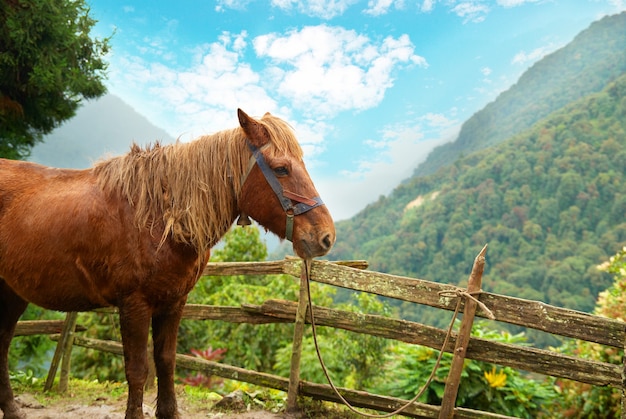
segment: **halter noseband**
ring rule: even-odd
[[[305,213],[314,208],[325,204],[320,197],[308,198],[293,192],[283,189],[274,172],[267,163],[260,149],[247,141],[248,146],[252,152],[251,163],[248,174],[255,161],[266,180],[276,195],[282,207],[286,214],[286,239],[292,242],[293,234],[294,216]],[[298,203],[294,205],[293,201]]]

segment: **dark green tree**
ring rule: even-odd
[[[64,121],[74,116],[81,99],[97,98],[105,93],[106,89],[103,83],[107,66],[104,57],[108,51],[110,38],[100,39],[90,37],[90,32],[96,21],[89,16],[89,8],[84,0],[9,0],[0,2],[0,156],[15,159],[27,158],[32,146]]]

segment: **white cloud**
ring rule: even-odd
[[[148,61],[155,56],[153,51],[146,52],[146,56],[120,55],[111,57],[110,89],[171,134],[184,140],[237,125],[235,109],[241,106],[250,114],[259,116],[268,111],[286,119],[294,126],[311,165],[322,164],[314,160],[326,147],[324,140],[332,128],[329,121],[339,112],[367,109],[378,105],[394,81],[394,73],[406,65],[426,65],[424,58],[414,55],[414,47],[406,35],[373,41],[366,36],[341,28],[322,25],[281,34],[273,33],[250,40],[247,33],[222,33],[216,42],[196,46],[185,51],[191,62],[184,65],[165,60],[158,62]],[[251,53],[252,46],[262,62],[256,62],[254,67],[245,57]]]
[[[453,126],[459,122],[454,119],[451,119],[443,114],[439,113],[430,113],[430,112],[426,114],[420,119],[426,122],[428,127],[439,128],[449,128]],[[452,109],[451,113],[453,114],[456,113],[456,109]]]
[[[296,0],[271,0],[271,4],[273,7],[277,7],[284,10],[288,10],[292,8],[296,3]]]
[[[260,76],[241,57],[246,45],[246,33],[237,34],[223,33],[218,42],[199,46],[193,52],[193,63],[186,68],[177,68],[171,65],[146,61],[141,58],[129,56],[116,57],[116,65],[110,67],[120,70],[109,75],[113,85],[113,91],[122,90],[121,96],[126,97],[133,106],[144,111],[149,119],[158,123],[176,137],[184,129],[188,135],[194,136],[223,129],[233,125],[236,121],[235,110],[244,103],[252,108],[244,110],[254,115],[261,115],[267,111],[279,113],[285,109],[279,109],[276,102],[261,85]]]
[[[540,0],[496,0],[498,5],[506,8],[510,8],[520,6],[529,3],[535,3]]]
[[[476,23],[484,21],[486,14],[490,11],[489,7],[480,2],[474,1],[468,2],[462,2],[455,5],[451,10],[460,17],[464,18],[464,23],[470,22],[474,22]]]
[[[359,170],[352,172],[343,173],[351,178],[367,177],[373,172],[381,172],[381,169],[396,171],[406,177],[426,156],[431,150],[430,144],[449,141],[457,131],[458,121],[440,113],[429,112],[417,118],[413,121],[387,126],[381,131],[378,139],[364,142],[375,150],[367,156],[375,156],[359,162]]]
[[[615,10],[617,12],[625,11],[626,9],[626,0],[609,0],[609,3]]]
[[[271,5],[286,11],[290,11],[295,8],[299,12],[313,17],[317,17],[328,20],[341,15],[351,6],[359,0],[271,0]]]
[[[551,43],[547,45],[537,48],[529,52],[523,51],[518,52],[512,59],[512,64],[525,66],[529,64],[537,61],[557,49],[557,46]]]
[[[378,16],[386,14],[394,3],[394,0],[368,0],[368,8],[364,10],[364,13],[374,16]],[[401,7],[401,4],[397,4],[396,7]]]
[[[348,110],[361,110],[373,107],[380,103],[387,89],[393,85],[393,73],[399,67],[405,65],[417,65],[426,66],[425,59],[414,54],[414,47],[408,36],[402,35],[398,38],[388,37],[380,42],[374,42],[365,36],[344,28],[322,25],[308,27],[283,35],[274,33],[257,37],[253,42],[257,55],[270,61],[267,71],[268,76],[274,80],[276,90],[297,108],[307,110],[321,116],[331,116],[337,112]]]
[[[340,178],[316,177],[316,186],[336,220],[349,218],[368,204],[377,200],[379,196],[388,194],[390,185],[396,185],[411,176],[418,164],[425,160],[430,151],[437,146],[455,139],[458,135],[461,123],[442,114],[428,113],[407,124],[389,125],[380,132],[380,138],[365,142],[372,150],[367,153],[368,158],[360,161],[356,170],[342,172]]]
[[[436,4],[440,3],[450,11],[463,19],[464,23],[479,23],[484,21],[491,10],[490,5],[494,7],[510,8],[519,7],[527,4],[540,2],[543,0],[497,0],[493,1],[475,0],[458,1],[454,0],[441,1],[433,0],[423,0],[417,4],[418,10],[424,13],[432,12]],[[359,0],[270,0],[270,5],[283,11],[288,12],[296,11],[307,16],[330,20],[342,15],[351,7],[359,2]],[[367,6],[362,12],[372,16],[379,16],[387,14],[391,8],[401,9],[405,8],[405,0],[368,0]],[[226,9],[244,10],[252,0],[217,0],[215,10],[220,12]],[[626,7],[626,0],[606,0],[615,11],[623,11]]]
[[[223,12],[225,8],[237,10],[244,10],[251,0],[217,0],[216,2],[215,11],[219,12]]]
[[[423,12],[429,12],[433,10],[434,2],[434,0],[424,0],[423,2],[420,10]]]

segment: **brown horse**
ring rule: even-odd
[[[198,279],[208,259],[209,252],[239,216],[244,220],[249,216],[280,237],[291,239],[295,252],[302,258],[321,256],[329,251],[335,240],[335,230],[330,214],[319,198],[302,160],[302,151],[288,124],[269,114],[257,120],[238,110],[240,127],[188,142],[142,149],[134,145],[130,153],[102,162],[87,170],[56,169],[25,162],[0,160],[0,407],[6,419],[23,418],[10,388],[7,359],[9,347],[17,321],[29,302],[50,309],[64,311],[84,311],[107,306],[117,306],[119,310],[128,392],[126,419],[142,418],[143,389],[147,374],[147,344],[150,323],[154,344],[154,358],[158,380],[157,418],[178,418],[174,384],[176,340],[182,310],[188,294]]]

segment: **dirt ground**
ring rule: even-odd
[[[177,385],[177,394],[178,408],[181,419],[357,419],[361,417],[334,403],[317,401],[305,397],[297,401],[301,411],[294,414],[288,414],[284,411],[286,402],[281,395],[274,392],[247,388],[243,389],[239,388],[224,396],[210,391],[193,391],[187,386]],[[44,392],[42,383],[33,386],[21,385],[14,389],[17,402],[28,419],[124,419],[127,395],[125,385],[118,383],[102,383],[79,380],[70,380],[68,391],[60,395],[57,391]],[[144,418],[149,419],[155,418],[156,398],[156,388],[149,388],[144,393]],[[0,419],[4,416],[0,411]]]
[[[18,394],[17,399],[28,419],[124,419],[125,399],[108,399],[104,397],[99,397],[89,402],[82,400],[78,403],[70,397],[66,399],[56,399],[48,401],[40,402],[31,394]],[[183,419],[277,419],[293,418],[285,413],[276,413],[260,410],[248,410],[244,407],[241,411],[230,411],[222,412],[210,408],[204,409],[199,406],[188,406],[183,398],[179,398],[179,410]],[[155,418],[155,405],[151,403],[144,403],[144,418]],[[145,400],[150,401],[155,399],[150,395],[146,395]],[[4,414],[0,413],[0,419]]]

